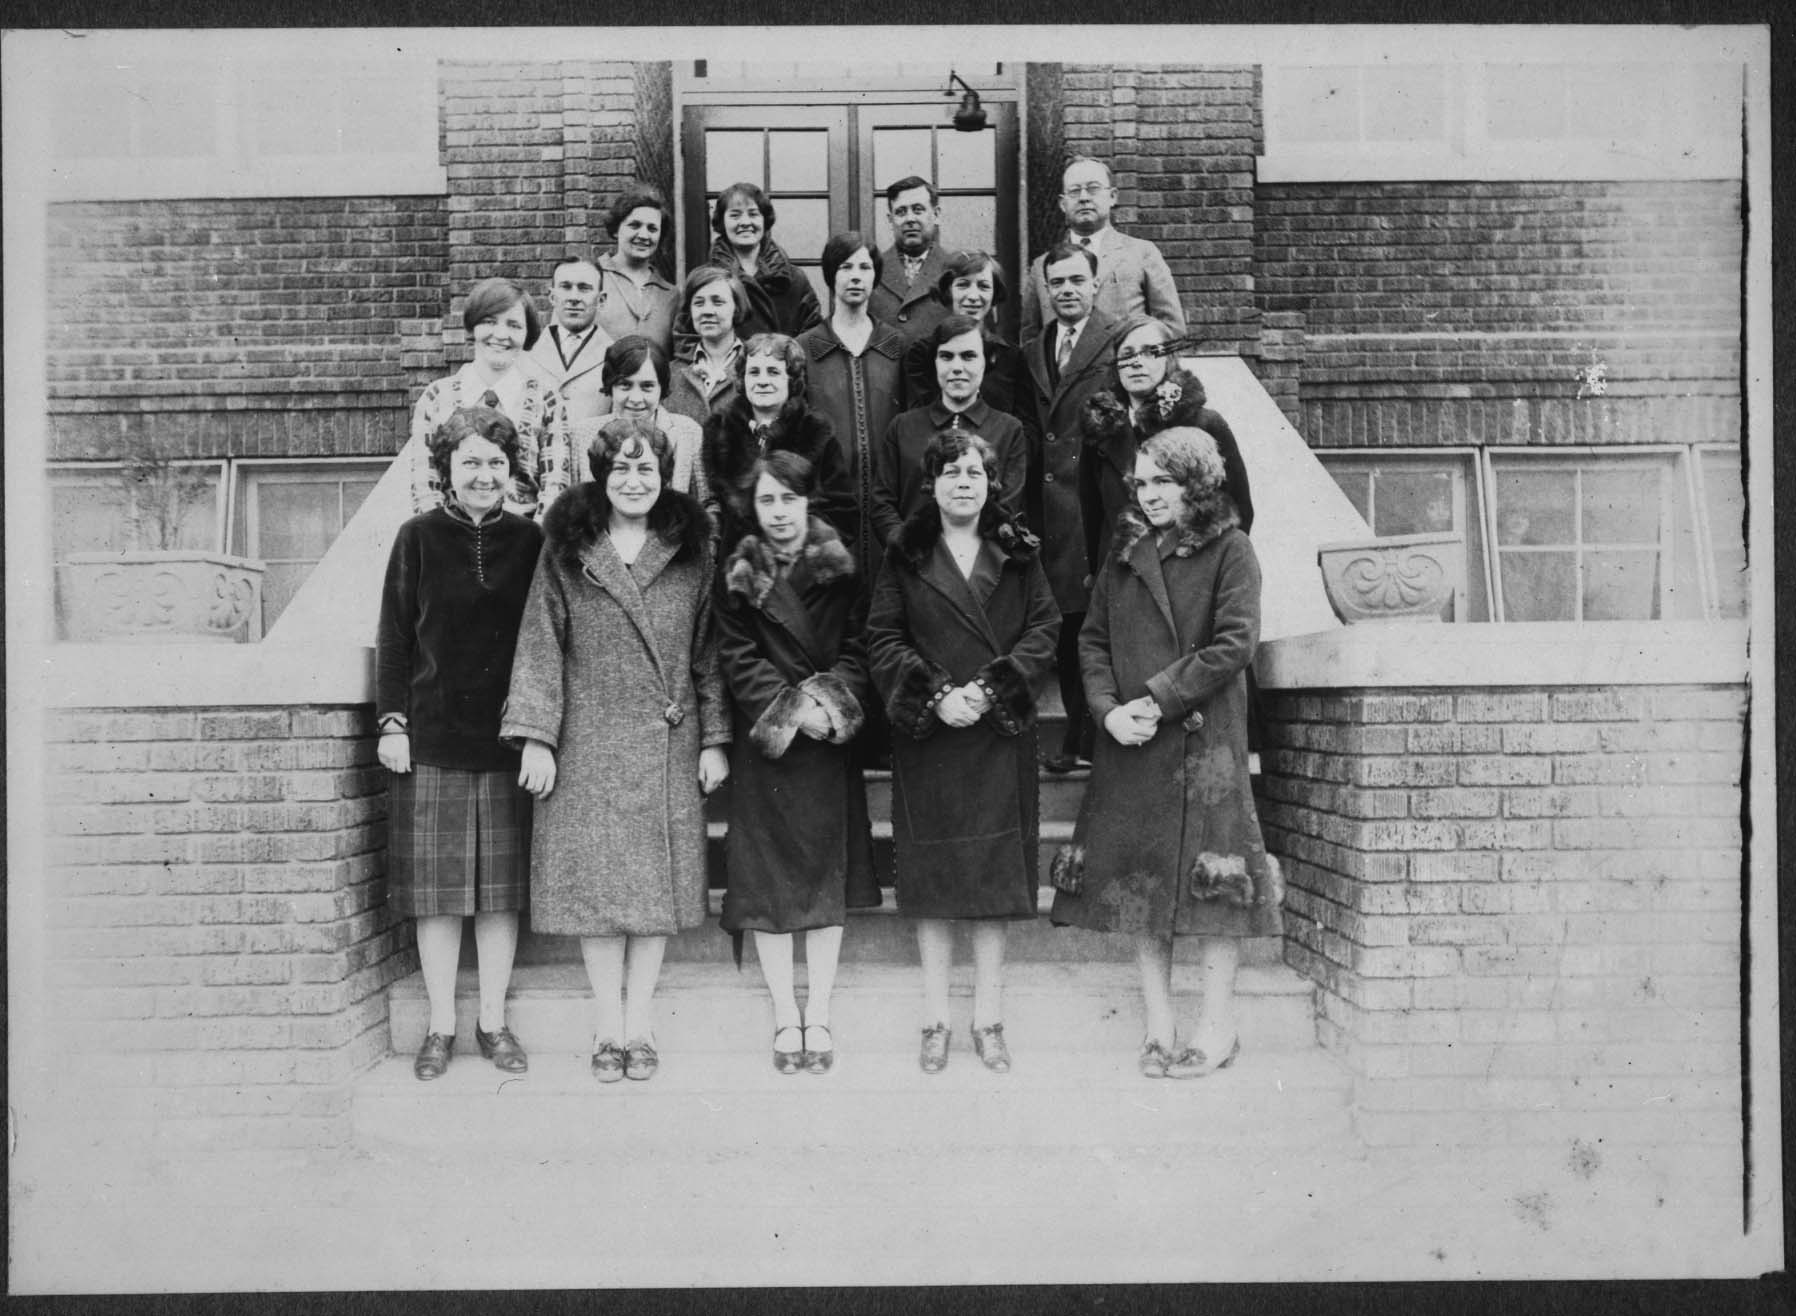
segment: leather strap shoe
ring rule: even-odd
[[[1003,1024],[995,1023],[985,1027],[975,1027],[972,1034],[975,1051],[985,1067],[997,1073],[1008,1073],[1011,1066],[1011,1059],[1003,1034]]]
[[[528,1058],[524,1049],[508,1027],[502,1027],[496,1033],[488,1034],[476,1024],[475,1034],[476,1042],[483,1057],[492,1061],[501,1072],[522,1073],[528,1070]]]
[[[591,1057],[591,1072],[600,1083],[610,1083],[620,1081],[626,1076],[626,1054],[616,1042],[606,1041],[599,1044]]]
[[[946,1023],[923,1027],[919,1060],[921,1069],[927,1074],[941,1073],[947,1063],[951,1030]]]
[[[1239,1054],[1241,1047],[1238,1033],[1226,1054],[1220,1054],[1220,1058],[1213,1060],[1200,1047],[1188,1046],[1167,1065],[1166,1077],[1177,1079],[1202,1078],[1231,1065]]]
[[[645,1039],[638,1039],[627,1044],[625,1051],[625,1078],[637,1081],[645,1081],[653,1077],[658,1068],[658,1054],[653,1044]]]
[[[417,1080],[428,1081],[441,1077],[446,1070],[452,1054],[454,1042],[454,1035],[433,1032],[427,1034],[414,1060],[414,1073]]]

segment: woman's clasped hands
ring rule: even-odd
[[[973,726],[990,709],[990,699],[976,683],[970,682],[965,685],[953,689],[943,696],[936,708],[938,718],[950,727],[965,728]]]
[[[1162,714],[1157,701],[1150,695],[1144,695],[1136,699],[1120,705],[1110,711],[1104,718],[1104,728],[1117,743],[1126,747],[1138,747],[1150,741],[1157,730]]]

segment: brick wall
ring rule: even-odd
[[[388,1052],[386,985],[415,967],[407,925],[390,918],[384,906],[385,793],[367,708],[89,711],[55,713],[48,728],[49,866],[46,874],[48,1018],[62,1053],[54,1062],[63,1116],[125,1122],[159,1145],[332,1144],[347,1138],[350,1079]]]
[[[1737,441],[1742,226],[1738,182],[1442,182],[1261,185],[1253,209],[1252,270],[1256,301],[1264,310],[1303,317],[1302,430],[1314,445],[1478,443],[1515,444]],[[1594,366],[1602,367],[1603,393],[1589,397]]]
[[[1090,154],[1110,163],[1120,195],[1112,220],[1120,230],[1155,241],[1172,269],[1191,329],[1225,348],[1250,351],[1258,335],[1258,309],[1253,300],[1254,162],[1260,139],[1257,71],[1247,66],[1140,65],[1066,65],[1064,71],[1064,143],[1067,154]],[[1047,181],[1057,194],[1058,177]]]
[[[1286,859],[1288,960],[1320,985],[1319,1037],[1354,1069],[1360,1130],[1370,1143],[1548,1143],[1563,1139],[1717,1145],[1717,1155],[1737,1152],[1740,1124],[1741,779],[1744,699],[1733,687],[1668,687],[1269,693],[1262,818],[1269,847]]]

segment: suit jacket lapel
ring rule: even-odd
[[[1177,645],[1178,639],[1177,629],[1162,568],[1157,534],[1149,530],[1130,549],[1127,560],[1130,566],[1142,581],[1166,622]]]
[[[997,652],[1000,648],[984,608],[955,564],[944,540],[938,540],[929,558],[923,565],[920,578],[948,600],[969,626]],[[995,550],[990,544],[982,544],[981,555],[989,549]]]
[[[1056,322],[1050,318],[1044,325],[1036,338],[1024,351],[1026,363],[1041,398],[1053,401],[1056,391],[1048,366],[1048,351],[1053,328]]]

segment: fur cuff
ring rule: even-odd
[[[805,696],[798,688],[786,687],[771,702],[753,725],[750,732],[751,743],[768,759],[777,760],[787,752],[799,730],[799,718],[805,706]]]
[[[818,673],[802,681],[797,689],[819,702],[829,720],[831,727],[830,742],[839,745],[848,743],[860,730],[864,723],[864,712],[858,699],[841,679],[830,673]]]
[[[888,719],[894,729],[901,730],[915,739],[925,738],[932,730],[936,721],[935,710],[942,696],[953,685],[946,671],[934,664],[920,660],[907,667],[887,701]]]
[[[1002,734],[1014,734],[1027,724],[1034,708],[1034,698],[1028,682],[1012,658],[1004,654],[983,667],[975,679],[992,699],[992,706],[987,715]]]
[[[1072,895],[1080,894],[1083,886],[1085,859],[1085,848],[1081,845],[1068,845],[1060,848],[1052,860],[1049,875],[1049,884],[1057,890]]]
[[[1272,856],[1226,855],[1207,851],[1199,854],[1193,863],[1189,886],[1191,896],[1198,900],[1216,901],[1234,908],[1244,909],[1256,906],[1276,907],[1282,899],[1282,876]],[[1259,868],[1259,880],[1255,881],[1254,868]]]

